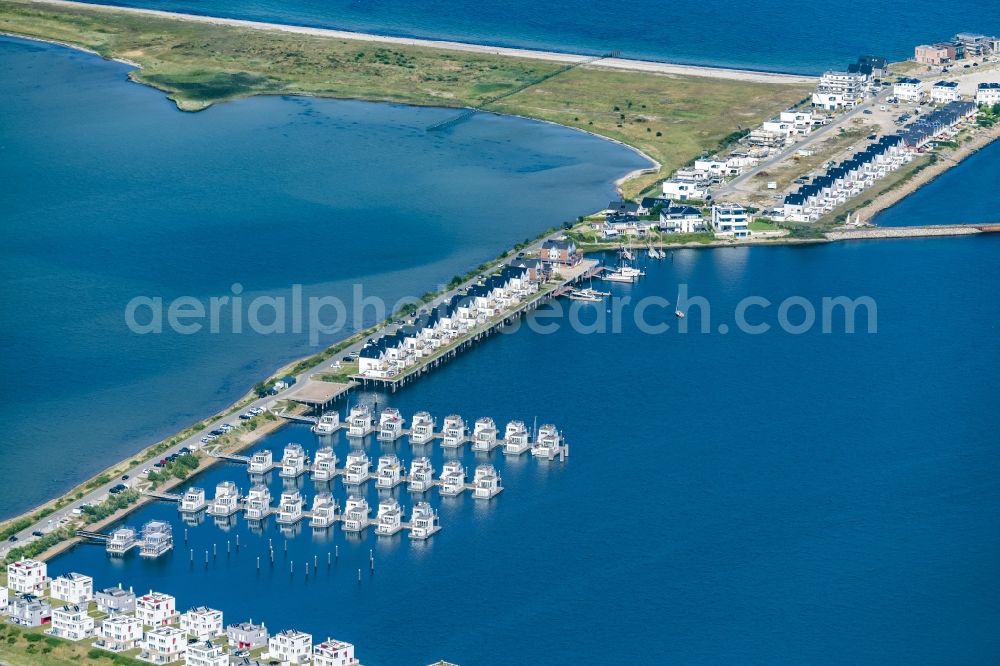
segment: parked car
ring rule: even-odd
[[[32,532],[32,536],[39,537],[39,538],[44,536],[44,533],[39,530],[36,530]]]

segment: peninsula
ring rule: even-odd
[[[57,1],[1,0],[0,32],[65,44],[135,65],[131,80],[163,90],[182,110],[197,111],[221,102],[259,94],[324,96],[442,107],[471,108],[547,121],[589,132],[632,146],[658,163],[659,167],[622,184],[624,195],[637,195],[686,162],[719,146],[777,112],[806,98],[815,81],[808,77],[666,64],[398,38]]]

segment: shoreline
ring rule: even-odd
[[[740,69],[621,58],[604,58],[588,63],[596,56],[532,49],[496,46],[456,41],[393,36],[316,27],[218,17],[196,14],[61,0],[34,0],[40,3],[58,6],[172,19],[193,22],[324,37],[336,39],[420,47],[484,55],[494,55],[567,64],[585,64],[590,67],[682,76],[694,76],[764,83],[813,83],[819,78],[814,76]]]

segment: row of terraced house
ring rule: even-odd
[[[178,612],[175,596],[154,591],[138,595],[122,586],[95,591],[91,577],[76,572],[48,579],[46,563],[28,558],[8,565],[8,588],[0,587],[0,614],[5,614],[9,622],[26,627],[44,627],[48,635],[73,641],[91,641],[94,647],[108,652],[136,654],[137,659],[154,664],[182,664],[186,666],[220,666],[265,664],[327,666],[359,666],[353,644],[329,638],[316,643],[312,635],[292,628],[272,635],[263,623],[245,622],[224,626],[222,611],[205,607],[195,607],[183,613]],[[262,662],[252,661],[249,656],[259,654]]]
[[[454,295],[451,299],[416,317],[411,324],[402,326],[395,332],[370,341],[361,349],[359,356],[359,376],[382,379],[395,377],[454,342],[474,329],[523,302],[539,290],[546,263],[569,263],[576,255],[575,248],[567,248],[565,261],[560,260],[562,250],[554,248],[560,256],[548,262],[538,259],[528,259],[506,266],[498,273],[471,287],[464,293]]]
[[[932,140],[952,137],[960,124],[975,116],[977,107],[971,102],[959,101],[949,103],[923,116],[897,134],[884,136],[847,160],[829,169],[822,175],[785,197],[782,209],[784,220],[806,222],[816,220],[870,187],[878,180],[913,160],[916,155],[924,151]]]

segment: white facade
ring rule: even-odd
[[[185,653],[185,666],[229,666],[229,656],[221,646],[217,645],[210,641],[201,641],[187,645]]]
[[[663,197],[664,196],[673,200],[681,200],[704,199],[707,193],[707,189],[703,185],[696,183],[670,179],[664,182],[662,186]]]
[[[186,636],[181,630],[170,626],[160,626],[146,632],[140,643],[141,651],[137,659],[156,664],[166,664],[181,660],[184,656],[187,644]]]
[[[922,99],[924,92],[923,82],[917,79],[911,78],[904,78],[896,82],[893,86],[893,95],[901,101],[918,102]]]
[[[180,616],[180,627],[189,637],[204,641],[214,638],[223,634],[223,615],[222,611],[205,607],[199,607],[191,609]]]
[[[720,236],[729,236],[737,238],[745,238],[750,236],[749,226],[751,219],[749,214],[742,206],[722,204],[723,205],[713,205],[712,209],[711,226],[713,232]]]
[[[155,627],[170,624],[177,617],[176,606],[176,601],[174,597],[164,593],[151,591],[147,594],[137,597],[135,615],[144,626]]]
[[[32,594],[40,597],[44,592],[48,581],[47,574],[47,565],[43,562],[30,559],[22,559],[8,565],[7,570],[8,579],[7,583],[10,590],[17,594]]]
[[[94,618],[90,617],[85,606],[73,604],[52,609],[51,629],[48,631],[51,635],[75,641],[83,640],[93,635],[95,625]]]
[[[946,103],[954,101],[959,101],[961,98],[958,87],[957,81],[939,81],[932,86],[930,96],[933,103]]]
[[[9,593],[7,587],[0,587],[0,612],[4,611],[7,609],[9,602]]]
[[[979,83],[975,97],[975,103],[978,105],[985,105],[992,106],[993,104],[1000,103],[1000,83],[996,82],[990,82],[986,83]]]
[[[143,637],[143,632],[141,622],[133,616],[127,615],[115,615],[103,620],[98,630],[98,640],[93,644],[97,647],[114,652],[119,652],[134,649]]]
[[[83,604],[92,600],[94,596],[93,591],[93,579],[89,576],[73,572],[52,579],[50,586],[50,596],[54,599],[60,600],[70,604]]]
[[[813,106],[829,110],[836,110],[842,108],[852,108],[863,101],[867,88],[868,76],[858,72],[835,72],[829,71],[822,76],[812,97]]]
[[[354,656],[354,646],[349,643],[328,638],[327,640],[315,646],[313,653],[313,662],[314,666],[356,666],[360,663]]]
[[[292,630],[286,630],[271,637],[268,642],[268,649],[265,656],[270,659],[279,661],[284,666],[290,664],[309,664],[312,657],[312,635],[303,632]]]

